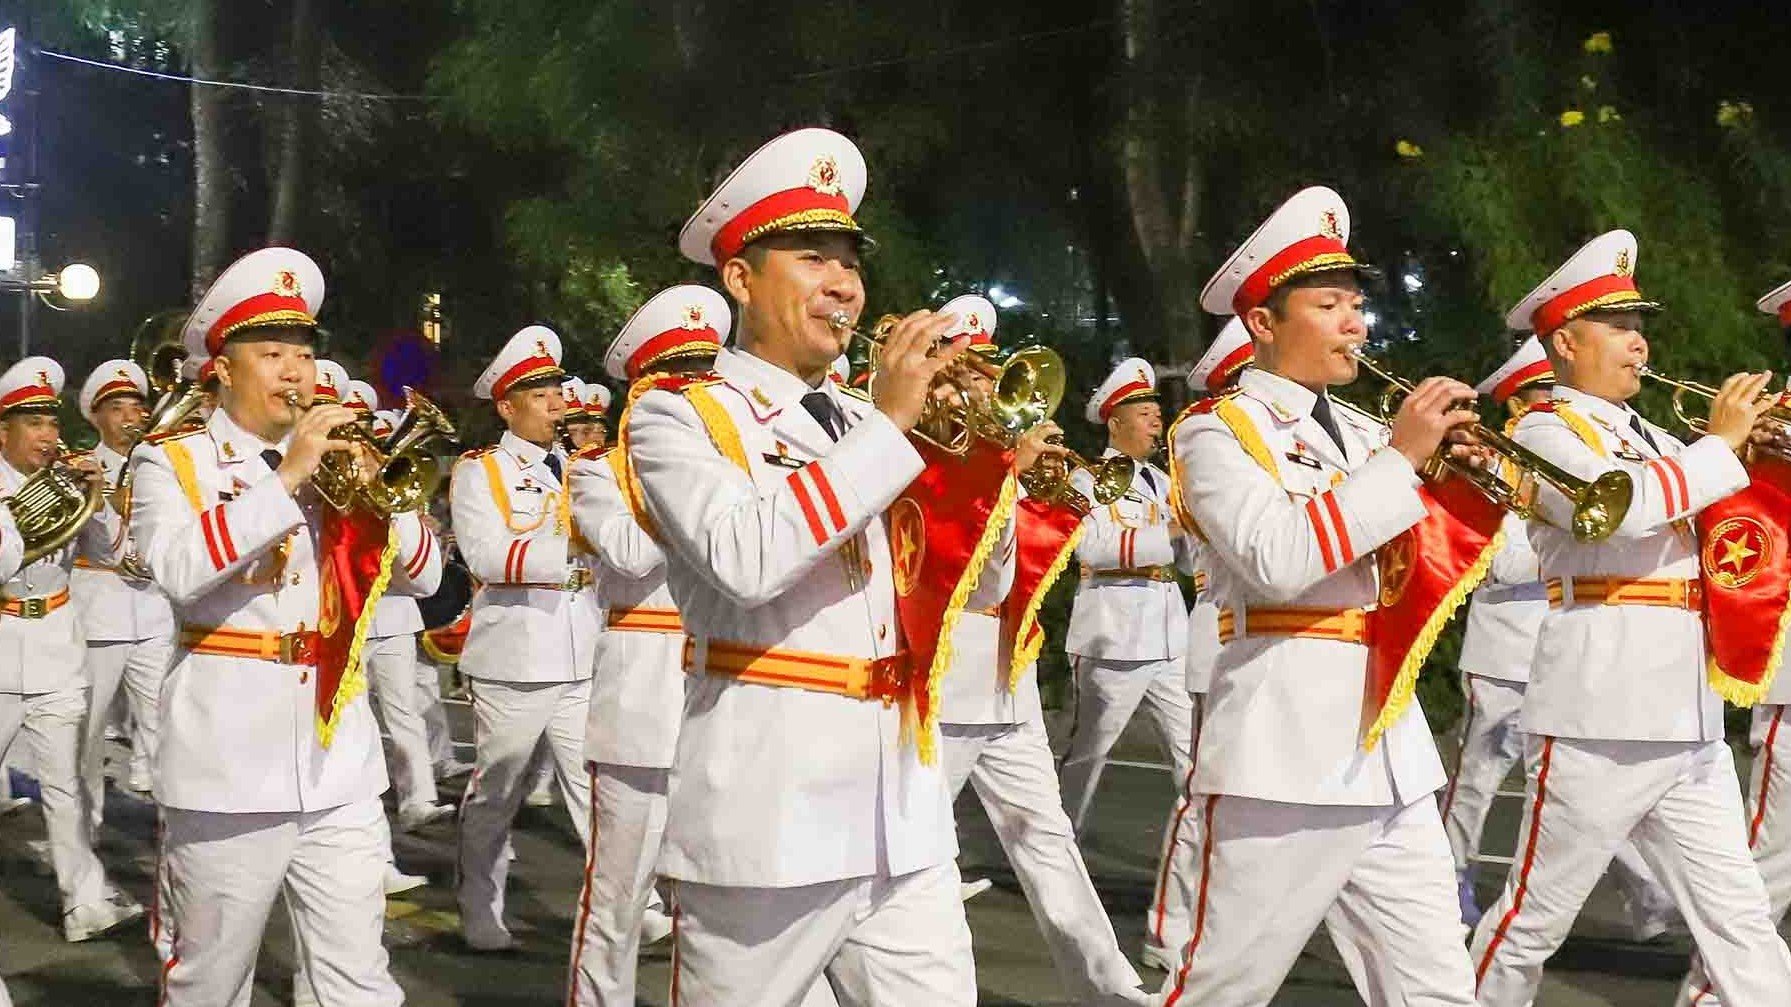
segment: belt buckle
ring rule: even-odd
[[[18,600],[20,617],[28,619],[40,619],[46,616],[48,612],[48,599],[44,597],[31,597]]]
[[[316,657],[312,634],[302,631],[281,634],[279,638],[279,650],[278,659],[280,663],[288,665],[315,663]]]
[[[901,673],[904,662],[893,656],[877,659],[871,662],[869,680],[867,684],[867,698],[879,699],[886,708],[892,706],[901,696],[902,687],[906,684],[906,676]]]

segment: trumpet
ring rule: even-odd
[[[977,438],[1011,449],[1020,436],[1051,417],[1062,401],[1067,377],[1061,357],[1048,347],[1032,346],[1015,351],[999,366],[974,353],[962,353],[934,385],[950,385],[958,394],[948,396],[930,395],[915,434],[950,454],[963,455]],[[1130,487],[1131,473],[1128,467],[1121,484],[1118,470],[1090,464],[1075,456],[1065,465],[1038,465],[1020,478],[1030,495],[1087,510],[1090,503],[1069,482],[1069,473],[1079,467],[1094,473],[1096,503],[1105,504],[1117,499]],[[869,342],[873,375],[888,333],[902,317],[894,314],[883,315],[869,331],[853,328],[851,316],[840,310],[827,319],[836,330]],[[985,395],[977,391],[984,380],[992,389]]]
[[[1708,401],[1716,399],[1719,389],[1697,382],[1670,378],[1644,365],[1639,370],[1640,375],[1672,389],[1671,406],[1676,418],[1689,430],[1700,435],[1708,433],[1708,418],[1691,414],[1686,408],[1685,397],[1692,394]],[[1761,418],[1777,427],[1782,439],[1791,437],[1791,396],[1780,396]],[[1750,443],[1746,449],[1750,456],[1756,446]],[[1768,448],[1766,450],[1776,455],[1781,453]]]
[[[3,501],[11,512],[24,544],[21,568],[59,550],[78,534],[102,503],[104,496],[103,482],[74,466],[76,462],[93,460],[91,452],[73,452],[59,439],[56,459],[26,478],[15,492]]]
[[[358,444],[373,461],[370,479],[362,468],[361,451],[332,451],[324,456],[312,478],[312,485],[326,502],[342,513],[362,507],[384,518],[426,506],[442,479],[441,465],[427,445],[436,441],[452,441],[457,432],[442,410],[425,396],[408,387],[404,389],[407,408],[388,436],[380,439],[359,421],[332,428],[330,437]],[[283,394],[289,405],[298,405],[298,391],[289,389]]]
[[[1067,507],[1085,517],[1095,504],[1105,505],[1117,500],[1130,490],[1136,471],[1136,463],[1127,455],[1114,455],[1093,463],[1071,450],[1062,459],[1044,455],[1036,465],[1019,475],[1018,480],[1029,496]],[[1092,480],[1091,499],[1076,489],[1069,477],[1077,470],[1088,472]],[[1062,444],[1062,437],[1053,435],[1047,442],[1056,445]]]
[[[1478,442],[1500,456],[1501,464],[1484,468],[1453,458],[1446,443],[1428,459],[1421,474],[1428,480],[1437,481],[1452,473],[1465,479],[1493,503],[1527,520],[1535,515],[1537,492],[1545,482],[1573,504],[1569,532],[1580,542],[1597,542],[1609,537],[1623,521],[1633,497],[1633,482],[1629,474],[1615,469],[1589,481],[1563,469],[1482,422],[1470,424],[1469,432]],[[1395,400],[1413,391],[1413,384],[1376,365],[1357,349],[1352,352],[1364,367],[1388,384],[1379,400],[1379,417],[1388,424],[1396,409]]]

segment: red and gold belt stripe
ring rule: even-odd
[[[118,572],[118,568],[114,565],[103,564],[95,562],[83,556],[77,556],[73,564],[76,569],[94,570],[114,573]]]
[[[683,653],[683,668],[754,684],[795,688],[838,695],[856,699],[878,699],[889,705],[908,694],[912,672],[906,652],[879,659],[842,656],[710,639],[707,648],[707,663],[699,669],[695,664],[696,639],[687,637]]]
[[[684,632],[680,614],[676,608],[640,607],[610,609],[607,619],[607,627],[612,630],[677,634]]]
[[[70,599],[69,590],[65,588],[49,596],[25,598],[6,598],[0,610],[4,615],[32,619],[42,618],[67,604]]]
[[[1173,581],[1176,575],[1174,569],[1167,565],[1140,567],[1125,567],[1087,571],[1086,576],[1096,579],[1145,579],[1161,582]]]
[[[303,630],[287,634],[274,630],[250,630],[186,624],[181,627],[180,642],[182,647],[194,653],[271,661],[286,664],[317,665],[320,633]]]
[[[1697,611],[1702,610],[1703,598],[1702,584],[1695,580],[1668,578],[1574,577],[1565,579],[1572,587],[1572,600],[1575,605],[1632,605],[1673,608]],[[1547,581],[1547,595],[1551,608],[1561,608],[1567,595],[1563,578],[1552,578]]]
[[[1276,636],[1320,639],[1359,644],[1370,643],[1367,611],[1359,608],[1337,609],[1290,607],[1284,608],[1266,608],[1254,607],[1245,611],[1244,636]],[[1219,612],[1219,638],[1223,645],[1239,637],[1236,611],[1227,607]]]

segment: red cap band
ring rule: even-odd
[[[1640,293],[1632,277],[1607,274],[1573,287],[1547,301],[1532,313],[1532,326],[1535,334],[1547,336],[1569,321],[1607,301],[1622,303],[1641,300]]]
[[[91,400],[90,407],[96,406],[110,398],[123,394],[128,394],[143,397],[144,393],[133,381],[126,379],[114,379],[101,386]]]
[[[251,325],[281,323],[307,325],[316,324],[303,297],[275,292],[266,292],[248,298],[222,313],[207,331],[205,342],[207,350],[214,356],[219,353],[225,340],[237,330]]]
[[[46,384],[33,384],[21,387],[0,398],[0,412],[28,405],[54,403],[58,401],[56,393],[52,387]]]
[[[1133,381],[1119,387],[1104,401],[1098,412],[1103,421],[1108,419],[1113,409],[1130,398],[1147,394],[1154,394],[1155,390],[1153,385],[1142,381]]]
[[[535,355],[524,359],[504,373],[492,386],[492,399],[502,399],[516,383],[529,378],[547,375],[564,376],[559,365],[551,356]]]
[[[637,379],[651,364],[678,351],[705,352],[718,353],[721,347],[721,338],[714,328],[708,327],[692,329],[678,327],[663,332],[646,340],[628,359],[626,368],[630,381]]]
[[[1778,308],[1777,315],[1779,321],[1782,326],[1791,327],[1791,300],[1788,300]]]
[[[1552,383],[1555,378],[1551,363],[1546,358],[1532,363],[1518,369],[1498,383],[1491,392],[1495,402],[1502,404],[1523,388],[1540,381]]]
[[[847,199],[843,193],[827,194],[806,186],[775,192],[743,210],[718,231],[711,241],[710,249],[716,266],[734,257],[751,241],[768,233],[802,225],[831,224],[856,230]]]
[[[1230,353],[1208,374],[1205,382],[1209,391],[1218,392],[1230,384],[1237,371],[1253,360],[1254,346],[1247,342]]]
[[[1233,311],[1240,316],[1263,303],[1276,286],[1319,265],[1345,266],[1355,264],[1342,240],[1323,234],[1302,239],[1273,256],[1247,278],[1233,296]]]

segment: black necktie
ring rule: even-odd
[[[1630,425],[1632,430],[1638,434],[1656,454],[1661,453],[1658,446],[1641,421],[1638,414],[1632,414]]]
[[[804,395],[801,401],[803,406],[832,439],[837,441],[840,435],[840,426],[838,422],[835,407],[829,396],[824,391],[814,391]]]
[[[1150,469],[1146,466],[1140,467],[1139,471],[1146,485],[1154,495],[1158,489],[1156,481]]]
[[[1343,455],[1347,458],[1347,454],[1340,431],[1332,413],[1331,406],[1327,396],[1321,394],[1316,397],[1312,410],[1312,416],[1321,426],[1330,437]]]
[[[562,462],[558,455],[550,451],[544,457],[544,462],[554,475],[557,481],[562,479]]]
[[[282,463],[283,459],[282,453],[276,449],[270,448],[262,451],[260,455],[270,470],[277,470]]]

